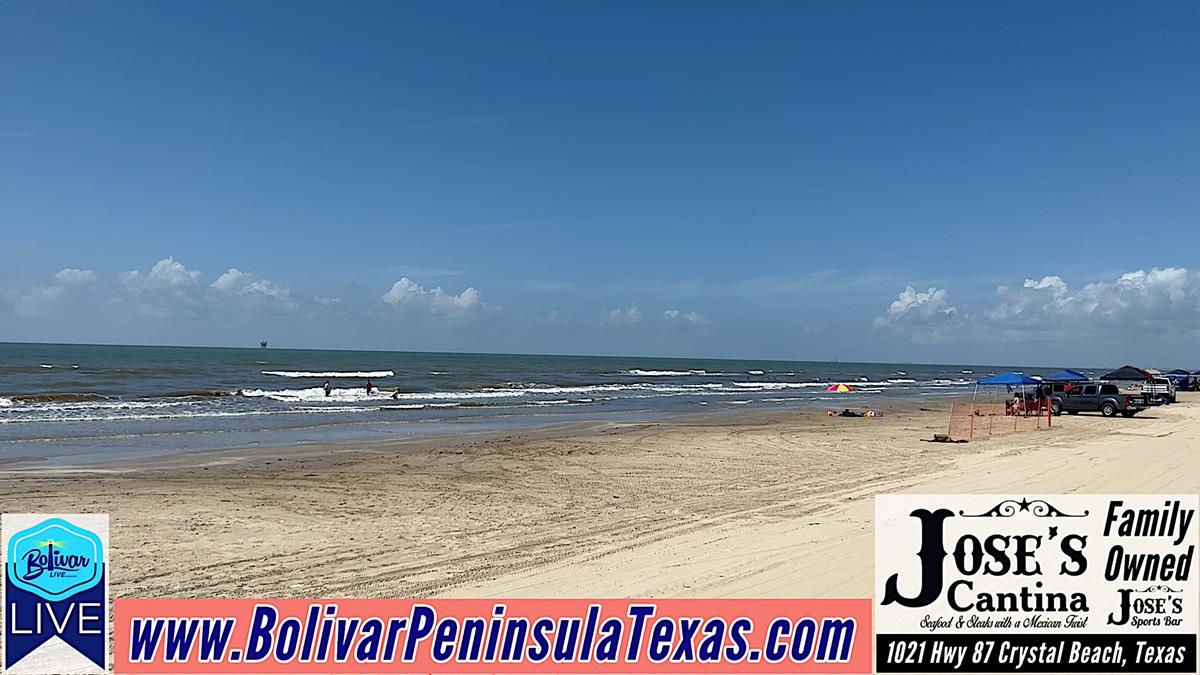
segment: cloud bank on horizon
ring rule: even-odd
[[[287,286],[233,266],[210,276],[169,255],[143,270],[132,269],[106,275],[81,267],[65,268],[47,277],[46,282],[19,289],[0,287],[0,312],[9,327],[71,325],[138,327],[138,333],[50,334],[41,339],[75,341],[188,342],[187,336],[201,336],[201,343],[237,345],[270,334],[280,346],[391,348],[434,350],[464,346],[485,351],[522,351],[517,343],[486,339],[526,325],[558,342],[533,342],[534,350],[561,353],[621,353],[605,345],[637,345],[652,332],[676,348],[661,355],[703,355],[714,334],[741,335],[745,344],[756,344],[741,321],[770,321],[769,308],[760,315],[733,312],[727,321],[667,303],[647,314],[636,301],[621,306],[569,312],[559,308],[541,307],[511,315],[472,284],[449,290],[402,276],[388,288],[359,287],[349,300],[323,289],[297,294]],[[868,344],[900,341],[952,359],[959,347],[977,353],[987,345],[1003,344],[1010,349],[993,351],[1001,362],[1007,354],[1030,354],[1024,362],[1057,358],[1046,346],[1108,345],[1112,352],[1096,352],[1095,358],[1114,363],[1144,344],[1185,343],[1200,335],[1200,274],[1180,266],[1131,271],[1074,287],[1057,274],[996,287],[992,295],[964,303],[953,302],[951,289],[932,287],[920,291],[909,284],[872,317],[865,315],[854,321],[837,318],[820,330],[802,329],[784,337],[797,345],[795,354],[714,354],[718,356],[766,357],[821,360],[804,350],[823,330],[836,339],[839,329],[850,343],[866,334]],[[365,327],[366,334],[384,339],[355,340],[353,331],[336,330],[343,339],[331,345],[278,337],[279,326],[301,337],[322,336],[321,327]],[[797,293],[793,284],[782,283],[785,295]],[[388,343],[392,334],[405,338],[399,345]],[[762,281],[752,287],[761,294]]]
[[[873,323],[877,328],[903,334],[917,344],[982,341],[995,338],[1017,343],[1073,342],[1107,338],[1121,340],[1132,346],[1141,340],[1194,339],[1200,331],[1200,275],[1180,266],[1125,272],[1112,281],[1096,281],[1073,289],[1060,275],[1025,280],[1020,286],[996,286],[994,298],[964,312],[950,303],[949,291],[937,287],[919,291],[907,286]]]

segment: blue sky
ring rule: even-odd
[[[7,0],[0,10],[0,340],[252,345],[265,338],[280,346],[771,357],[804,359],[1196,365],[1193,345],[1200,329],[1200,282],[1193,261],[1200,248],[1199,6],[1194,3],[584,3],[38,2]]]

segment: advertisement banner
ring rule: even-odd
[[[867,673],[871,671],[870,604],[868,600],[698,599],[626,600],[604,599],[438,599],[416,600],[384,599],[120,599],[115,605],[116,673],[568,673]]]
[[[877,671],[889,672],[1197,672],[1196,495],[1116,495],[881,495],[876,497],[876,553],[875,600]]]

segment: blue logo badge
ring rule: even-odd
[[[102,674],[106,672],[108,626],[107,561],[106,556],[108,517],[103,514],[82,514],[57,517],[47,514],[3,514],[0,518],[3,529],[4,564],[3,605],[4,668],[11,672],[36,673],[82,672]]]
[[[9,541],[7,559],[9,564],[8,579],[14,585],[49,601],[60,601],[97,585],[103,580],[104,548],[100,538],[91,532],[58,518],[52,518],[30,528],[15,533]]]

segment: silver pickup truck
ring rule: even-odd
[[[1051,413],[1058,416],[1064,412],[1075,414],[1082,412],[1100,412],[1103,416],[1110,417],[1120,414],[1126,417],[1130,417],[1147,408],[1145,398],[1141,394],[1122,393],[1115,384],[1105,383],[1087,383],[1064,386],[1056,384],[1051,394]]]

